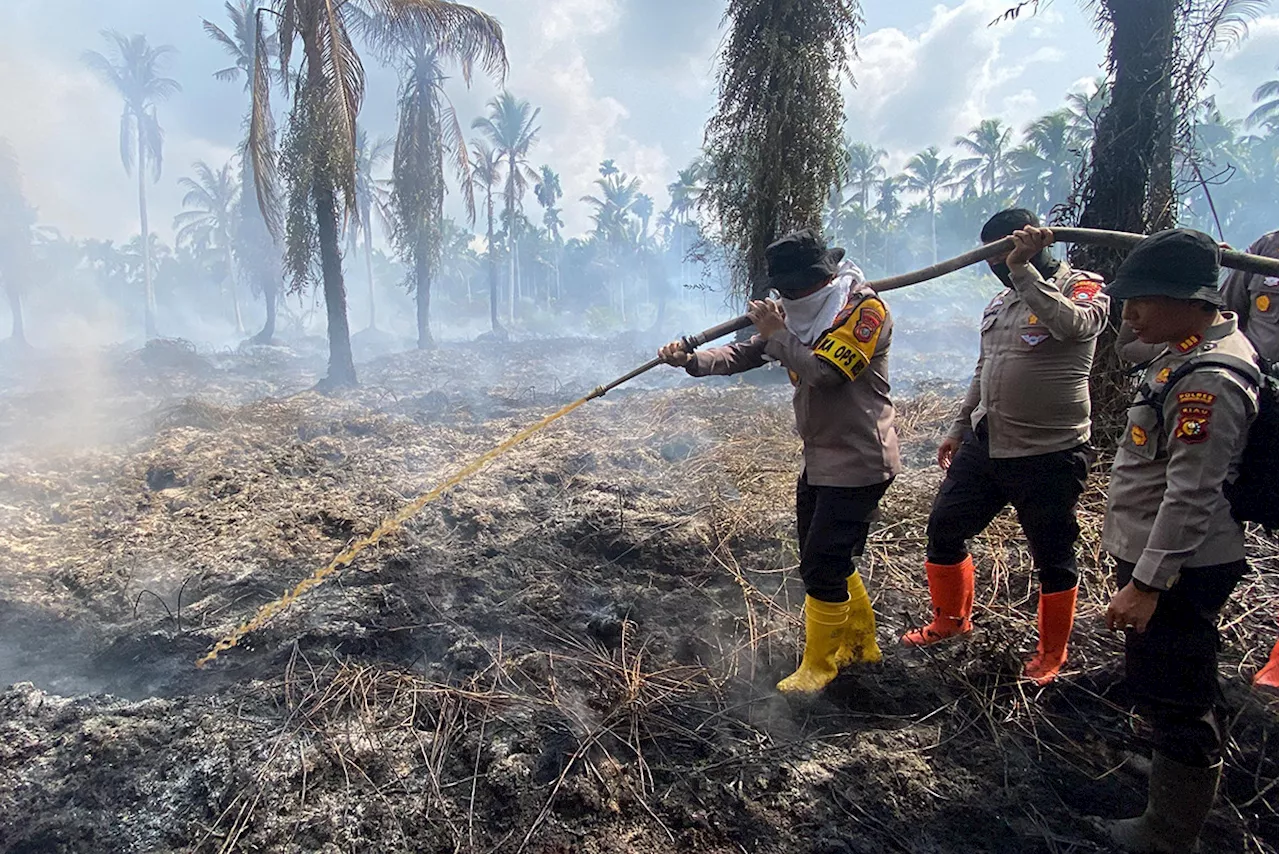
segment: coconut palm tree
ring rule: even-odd
[[[338,223],[357,207],[356,120],[364,95],[364,71],[351,34],[356,31],[383,53],[389,49],[399,34],[419,27],[432,38],[445,37],[457,26],[459,6],[446,0],[348,0],[343,4],[326,0],[266,0],[257,13],[255,44],[264,43],[263,12],[272,13],[282,74],[289,68],[295,45],[303,51],[281,155],[277,164],[270,129],[270,84],[265,49],[255,52],[250,145],[259,202],[270,226],[280,206],[276,180],[282,173],[287,189],[284,224],[287,267],[296,290],[315,282],[315,255],[318,250],[327,314],[330,353],[327,377],[319,385],[324,388],[354,385],[357,381],[351,351]]]
[[[1280,81],[1272,80],[1264,83],[1255,90],[1252,97],[1253,102],[1257,105],[1246,119],[1246,126],[1251,127],[1264,126],[1274,131],[1280,123]]]
[[[192,166],[196,178],[184,177],[179,180],[179,185],[185,192],[182,202],[185,209],[174,217],[175,243],[179,245],[201,245],[219,254],[225,267],[225,278],[237,334],[242,334],[244,330],[236,288],[236,267],[233,255],[234,236],[237,230],[236,218],[239,205],[239,188],[237,179],[232,174],[233,164],[229,162],[216,171],[203,161],[196,161]]]
[[[1034,210],[1048,211],[1056,205],[1065,203],[1070,197],[1075,178],[1082,164],[1086,140],[1077,128],[1070,110],[1064,108],[1045,115],[1028,124],[1024,131],[1024,143],[1010,150],[1008,157],[1008,177],[1019,204]]]
[[[924,195],[927,209],[930,215],[930,231],[933,262],[937,263],[938,257],[937,233],[936,224],[938,207],[937,203],[938,195],[941,191],[951,186],[956,177],[955,168],[950,157],[940,158],[938,146],[932,146],[914,155],[906,164],[904,176],[906,188]]]
[[[432,39],[422,30],[411,30],[398,37],[395,53],[387,58],[401,65],[398,126],[394,152],[391,199],[392,238],[402,258],[411,265],[417,317],[418,348],[430,347],[430,294],[433,280],[438,276],[442,257],[446,158],[455,173],[470,223],[475,222],[475,204],[467,148],[455,109],[444,88],[446,64],[459,65],[465,83],[469,86],[472,67],[478,63],[490,74],[505,75],[507,63],[501,28],[496,20],[470,7],[458,6],[459,20],[447,39]]]
[[[486,241],[486,258],[489,286],[489,293],[491,328],[494,334],[504,338],[507,334],[498,319],[498,290],[496,266],[494,256],[494,219],[493,190],[500,183],[502,167],[496,152],[483,141],[473,140],[471,144],[471,183],[474,189],[483,192],[487,222]]]
[[[32,246],[35,211],[27,202],[23,193],[21,176],[16,156],[7,140],[0,138],[0,283],[3,287],[11,310],[12,324],[10,341],[24,348],[27,344],[22,306],[23,291],[33,272]]]
[[[529,150],[536,141],[540,128],[535,124],[541,108],[533,108],[528,101],[516,98],[506,89],[500,95],[490,100],[487,106],[489,115],[472,121],[472,128],[480,130],[488,139],[505,167],[503,196],[506,207],[505,219],[508,224],[508,233],[511,298],[508,304],[508,320],[513,323],[515,304],[520,292],[516,221],[516,210],[530,181],[537,181],[537,176],[528,164],[527,157]]]
[[[855,142],[846,147],[846,169],[849,185],[855,196],[861,211],[860,247],[859,252],[860,257],[865,257],[866,251],[867,226],[870,209],[870,194],[877,184],[886,174],[882,163],[887,154],[885,150],[860,142]]]
[[[254,343],[270,344],[274,336],[282,279],[280,248],[271,235],[256,198],[252,159],[248,150],[252,103],[244,121],[245,137],[240,146],[240,187],[234,250],[241,277],[248,281],[252,292],[262,297],[266,312],[263,328],[250,340]],[[283,69],[270,67],[276,58],[274,42],[268,37],[255,41],[255,0],[229,0],[223,5],[231,24],[229,32],[208,20],[202,22],[207,35],[219,44],[232,59],[232,65],[214,72],[214,78],[226,82],[243,81],[244,90],[251,95],[256,51],[260,49],[264,52],[268,77],[282,85],[288,84]]]
[[[383,136],[371,142],[365,129],[358,129],[355,159],[356,173],[356,205],[347,221],[348,248],[353,255],[357,245],[363,238],[370,315],[368,329],[376,329],[375,291],[372,264],[372,224],[374,211],[385,212],[387,202],[385,190],[379,184],[373,174],[391,157],[392,139]]]
[[[84,53],[84,62],[115,89],[124,101],[120,130],[120,156],[127,175],[132,175],[136,166],[138,181],[138,200],[141,235],[149,235],[146,196],[146,176],[149,171],[153,182],[158,182],[162,167],[163,133],[157,118],[156,105],[182,89],[175,79],[162,76],[161,70],[168,56],[177,50],[170,45],[152,46],[142,34],[127,37],[113,30],[101,33],[111,45],[112,59],[94,51]],[[143,239],[144,328],[147,339],[157,336],[151,259],[149,253],[150,241]]]
[[[980,193],[994,195],[1008,164],[1008,150],[1012,141],[1012,129],[1004,125],[1000,119],[983,119],[965,135],[956,137],[953,143],[972,155],[955,163],[958,178],[976,181]]]

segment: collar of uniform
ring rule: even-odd
[[[1210,342],[1215,342],[1237,331],[1238,326],[1236,314],[1229,312],[1222,312],[1223,320],[1210,326],[1203,334],[1197,333],[1177,343],[1168,345],[1167,350],[1179,355],[1186,355]],[[1205,349],[1213,349],[1212,345]]]

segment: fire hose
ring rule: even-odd
[[[337,570],[349,566],[360,552],[397,530],[426,505],[480,470],[491,461],[584,404],[660,365],[664,361],[655,358],[521,430],[460,469],[444,481],[416,498],[380,524],[370,533],[352,542],[327,564],[319,568],[280,597],[261,606],[253,616],[216,643],[195,665],[201,668],[218,657],[220,653],[235,647],[244,636],[260,628],[309,590],[321,584]],[[920,270],[870,282],[867,286],[879,293],[901,288],[931,280],[991,258],[1008,254],[1014,247],[1013,237],[1007,237]],[[1116,249],[1129,249],[1144,238],[1140,235],[1113,231],[1073,228],[1053,228],[1055,241],[1105,246]],[[1280,276],[1280,264],[1274,259],[1225,249],[1221,254],[1221,265],[1266,276]],[[690,353],[698,347],[752,325],[750,317],[743,315],[681,339],[684,349]]]

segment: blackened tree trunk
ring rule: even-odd
[[[1096,124],[1087,180],[1082,193],[1083,208],[1077,223],[1081,227],[1151,234],[1174,224],[1173,143],[1175,112],[1171,90],[1179,0],[1103,0],[1100,11],[1111,28],[1109,62],[1113,78],[1110,97]],[[1114,330],[1108,330],[1097,342],[1091,382],[1095,444],[1111,448],[1124,424],[1132,395],[1125,366],[1114,351]],[[1104,247],[1076,244],[1068,255],[1072,264],[1112,279],[1126,253]],[[1113,305],[1113,317],[1118,321],[1119,303]]]
[[[315,179],[316,216],[319,235],[323,284],[327,313],[327,323],[330,355],[327,376],[322,386],[326,388],[350,387],[357,384],[351,346],[337,225],[335,197],[326,177],[318,174]]]
[[[1170,96],[1178,0],[1105,0],[1103,6],[1112,31],[1109,60],[1114,76],[1110,96],[1097,121],[1079,226],[1142,233],[1172,227],[1174,216],[1172,176],[1174,107]],[[1126,253],[1098,246],[1076,245],[1071,252],[1072,263],[1111,278]]]

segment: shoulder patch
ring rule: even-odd
[[[877,300],[869,300],[864,303],[859,312],[858,320],[853,329],[855,339],[863,344],[869,342],[883,323],[885,315],[883,305]]]
[[[1216,395],[1207,392],[1199,391],[1177,393],[1176,400],[1177,404],[1194,404],[1204,406],[1212,406],[1216,399]]]
[[[1100,283],[1091,279],[1081,279],[1073,284],[1070,291],[1070,297],[1072,300],[1088,302],[1093,300],[1100,291],[1102,287]]]
[[[1198,406],[1186,406],[1179,410],[1177,423],[1174,429],[1173,437],[1187,444],[1201,444],[1209,438],[1209,425],[1212,412],[1210,408]]]
[[[850,380],[854,379],[867,367],[874,356],[887,315],[887,309],[882,301],[874,297],[867,297],[855,305],[848,306],[837,318],[837,323],[816,342],[813,349],[815,355],[833,365]]]

